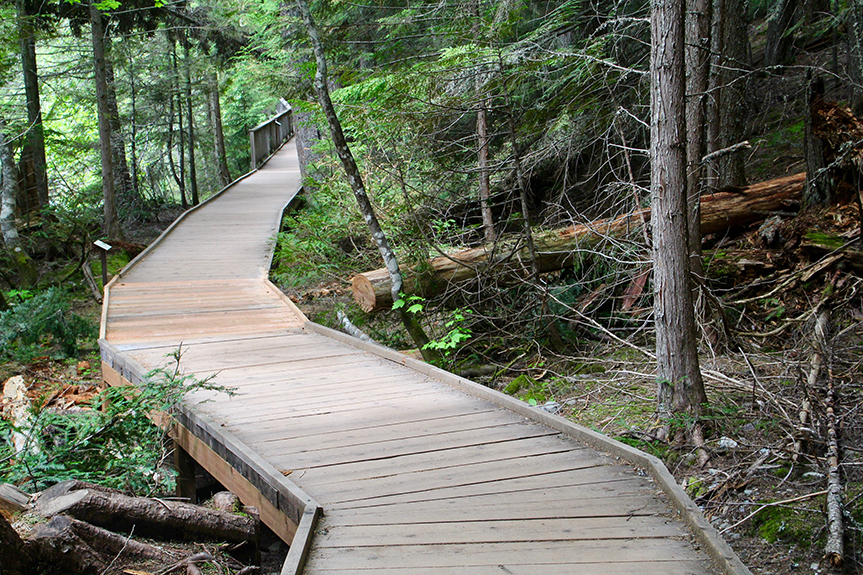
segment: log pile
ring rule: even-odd
[[[49,521],[38,525],[26,539],[21,539],[5,517],[0,517],[0,563],[4,573],[24,575],[40,572],[47,565],[54,571],[81,573],[104,573],[113,561],[132,559],[179,565],[188,572],[198,562],[214,560],[208,553],[182,559],[164,547],[136,540],[132,537],[145,536],[161,540],[206,540],[257,545],[260,527],[257,509],[234,504],[230,507],[243,514],[175,501],[129,496],[119,491],[71,479],[56,485],[41,493],[34,506],[34,511]]]
[[[429,296],[444,290],[447,285],[477,278],[482,273],[493,272],[499,277],[519,278],[529,276],[530,260],[526,246],[517,239],[492,245],[467,249],[431,259],[428,263],[428,274],[418,275],[409,269],[405,275],[405,292]],[[729,191],[725,191],[703,197],[701,201],[701,225],[703,234],[717,233],[733,227],[745,226],[764,219],[772,212],[786,209],[790,205],[799,202],[805,180],[805,172]],[[620,216],[535,234],[537,260],[541,272],[555,271],[572,264],[577,251],[593,247],[604,238],[613,237],[622,238],[639,231],[643,223],[650,220],[650,208]],[[392,304],[389,275],[385,267],[356,275],[352,280],[353,296],[360,308],[367,312],[386,308]]]

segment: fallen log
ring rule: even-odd
[[[62,514],[70,515],[80,520],[114,531],[128,532],[134,529],[138,535],[163,539],[182,539],[192,537],[204,537],[218,541],[255,543],[257,539],[257,523],[254,517],[238,515],[182,502],[131,496],[94,488],[75,489],[69,490],[59,485],[45,491],[36,503],[36,511],[46,517]]]
[[[4,575],[18,575],[26,573],[29,571],[31,557],[29,549],[25,547],[25,543],[7,520],[4,515],[0,514],[0,569]]]
[[[27,541],[27,545],[38,571],[50,567],[60,572],[77,573],[85,575],[103,573],[108,565],[105,558],[82,539],[78,535],[71,527],[68,517],[57,516],[48,523],[38,525]]]
[[[528,277],[530,268],[530,260],[526,246],[517,240],[462,250],[429,260],[426,273],[417,274],[411,269],[405,274],[404,291],[429,296],[444,290],[448,284],[474,279],[491,269],[505,277]],[[701,226],[703,234],[715,233],[734,227],[744,226],[762,220],[771,212],[783,209],[789,204],[799,202],[805,180],[805,172],[795,175],[756,184],[733,191],[727,191],[705,196],[701,200]],[[536,256],[541,272],[555,271],[572,264],[579,249],[591,248],[604,237],[624,237],[636,231],[650,219],[650,208],[620,216],[535,234]],[[389,275],[385,267],[355,275],[352,281],[353,296],[360,308],[366,313],[392,305]]]

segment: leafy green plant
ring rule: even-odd
[[[443,337],[431,341],[423,347],[427,349],[435,349],[441,351],[447,356],[460,345],[472,337],[472,330],[466,322],[468,318],[473,312],[469,310],[456,309],[449,320],[444,323],[444,327],[449,330]]]
[[[420,296],[414,295],[406,295],[402,293],[399,298],[393,303],[392,308],[393,310],[397,310],[407,306],[406,310],[408,313],[415,314],[421,313],[425,307],[425,299]]]
[[[52,352],[55,347],[59,347],[60,355],[73,356],[77,351],[77,342],[80,337],[91,337],[95,332],[94,326],[85,319],[71,311],[67,297],[60,289],[51,288],[43,292],[13,304],[10,310],[0,313],[0,355],[18,361],[27,361],[37,356]]]
[[[30,419],[16,428],[8,422],[0,422],[0,479],[39,490],[59,481],[74,478],[140,493],[169,492],[173,489],[173,471],[164,465],[170,453],[165,441],[168,426],[158,427],[149,418],[165,423],[185,395],[195,390],[214,390],[231,394],[231,390],[213,384],[210,377],[199,379],[192,375],[182,375],[178,370],[180,353],[179,349],[172,357],[177,361],[174,369],[160,368],[149,373],[145,383],[135,388],[121,386],[109,388],[96,396],[90,408],[77,412],[70,412],[33,405]],[[17,451],[12,440],[14,433],[24,442]]]

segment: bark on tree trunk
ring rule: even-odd
[[[701,198],[701,229],[704,234],[720,232],[733,227],[744,226],[763,219],[770,212],[783,209],[800,201],[806,173],[752,185],[738,191],[710,194]],[[495,274],[504,280],[508,278],[522,278],[517,272],[519,265],[512,263],[527,259],[529,255],[524,245],[513,241],[504,241],[497,244],[462,250],[432,259],[428,262],[429,274],[419,278],[408,270],[404,279],[404,291],[428,296],[444,291],[449,284],[474,279],[480,274]],[[644,209],[621,216],[536,234],[537,257],[541,272],[555,271],[571,264],[573,255],[577,250],[589,249],[596,242],[606,237],[621,237],[637,232],[640,226],[651,219],[651,209]],[[353,293],[355,301],[366,312],[384,308],[392,304],[389,276],[385,267],[356,275],[353,279]]]
[[[745,124],[745,70],[748,66],[748,37],[745,16],[746,11],[742,0],[714,0],[712,17],[711,44],[712,60],[710,70],[710,109],[708,147],[709,153],[734,145],[743,139]],[[744,157],[738,153],[718,157],[708,165],[710,185],[712,189],[745,185]]]
[[[380,225],[367,194],[360,172],[342,130],[341,123],[337,116],[330,97],[327,76],[327,65],[320,36],[306,0],[297,0],[297,4],[313,48],[316,61],[316,70],[314,84],[318,99],[327,119],[333,143],[341,162],[360,210],[383,259],[391,281],[391,297],[395,302],[401,294],[403,281],[398,261]],[[408,306],[404,305],[399,310],[403,324],[426,361],[435,361],[440,358],[435,350],[425,348],[429,341],[415,314],[408,311]]]
[[[490,183],[488,159],[489,143],[487,124],[487,104],[484,97],[480,104],[477,116],[478,158],[479,180],[479,192],[485,240],[488,244],[495,241],[495,232],[491,207],[489,203],[490,195]]]
[[[108,93],[108,106],[111,128],[111,139],[112,163],[114,174],[114,186],[118,205],[121,205],[128,209],[137,203],[125,150],[125,143],[122,131],[122,125],[117,100],[115,84],[115,78],[112,59],[112,44],[110,36],[105,36],[105,45],[106,85]]]
[[[813,130],[813,109],[822,98],[824,91],[824,83],[821,77],[812,78],[811,70],[806,75],[808,89],[807,102],[808,104],[804,113],[804,154],[806,162],[807,174],[803,203],[807,207],[812,206],[829,205],[833,200],[832,188],[829,181],[825,163],[823,144],[820,138],[816,137]]]
[[[130,103],[131,107],[130,130],[130,147],[131,161],[132,183],[132,190],[136,198],[140,197],[139,180],[139,173],[137,153],[137,105],[136,82],[136,76],[134,66],[134,58],[130,55],[129,62]]]
[[[768,18],[764,59],[764,67],[770,67],[782,64],[788,56],[789,50],[793,43],[793,38],[787,32],[793,24],[797,6],[797,0],[779,0],[772,8]]]
[[[178,123],[179,145],[179,175],[178,184],[181,197],[181,206],[184,210],[189,207],[186,196],[185,145],[185,134],[184,130],[182,102],[180,95],[179,84],[180,79],[175,44],[172,39],[172,55],[174,78],[174,94],[176,101]]]
[[[44,130],[42,120],[38,73],[35,46],[35,32],[32,20],[32,15],[28,13],[25,0],[16,0],[17,20],[26,100],[27,104],[28,126],[26,138],[28,150],[32,154],[36,189],[40,208],[48,207],[49,201],[49,195],[47,175],[47,165],[45,149]]]
[[[683,0],[659,0],[653,3],[651,13],[651,32],[652,36],[650,70],[651,88],[651,143],[650,147],[654,280],[654,318],[655,322],[659,413],[663,418],[675,413],[700,414],[701,406],[707,401],[699,368],[693,308],[687,235],[685,111],[684,36],[685,7]]]
[[[112,158],[112,149],[109,101],[107,82],[107,70],[104,39],[104,26],[101,12],[97,9],[95,0],[90,0],[89,7],[94,64],[100,144],[104,209],[103,233],[109,238],[122,241],[124,237],[116,208],[116,200],[114,172]]]
[[[706,152],[705,110],[709,76],[710,23],[711,5],[710,0],[687,0],[686,41],[687,85],[686,116],[687,146],[688,240],[691,273],[699,277],[703,277],[701,218],[701,197],[704,173],[702,159]]]
[[[192,198],[192,205],[198,205],[199,201],[196,166],[195,155],[195,140],[194,125],[193,106],[191,82],[191,68],[190,45],[187,32],[183,37],[185,80],[185,93],[187,108],[188,136],[189,172],[189,180]]]
[[[223,129],[221,108],[220,101],[220,87],[218,75],[218,70],[213,70],[211,77],[211,95],[213,110],[215,151],[219,174],[220,181],[223,187],[228,185],[232,180],[226,157],[226,153]]]
[[[863,0],[852,0],[850,3],[847,23],[848,35],[847,33],[848,50],[849,72],[852,82],[850,89],[850,97],[852,112],[858,117],[863,115]]]
[[[0,168],[2,176],[0,183],[0,228],[5,246],[13,259],[19,275],[20,287],[25,288],[33,286],[37,279],[37,270],[35,264],[21,244],[15,219],[15,209],[17,178],[15,172],[15,167],[12,155],[11,142],[6,134],[6,125],[5,120],[0,119]]]

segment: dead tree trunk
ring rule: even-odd
[[[361,212],[383,259],[391,282],[390,294],[393,301],[398,300],[403,288],[402,276],[398,261],[378,220],[367,194],[362,177],[343,132],[330,97],[327,75],[327,64],[320,36],[306,0],[296,0],[299,9],[314,51],[317,66],[314,83],[319,102],[327,119],[334,145]],[[435,350],[425,348],[429,340],[415,315],[407,310],[408,306],[402,306],[399,310],[403,324],[426,361],[436,361],[439,356]]]

